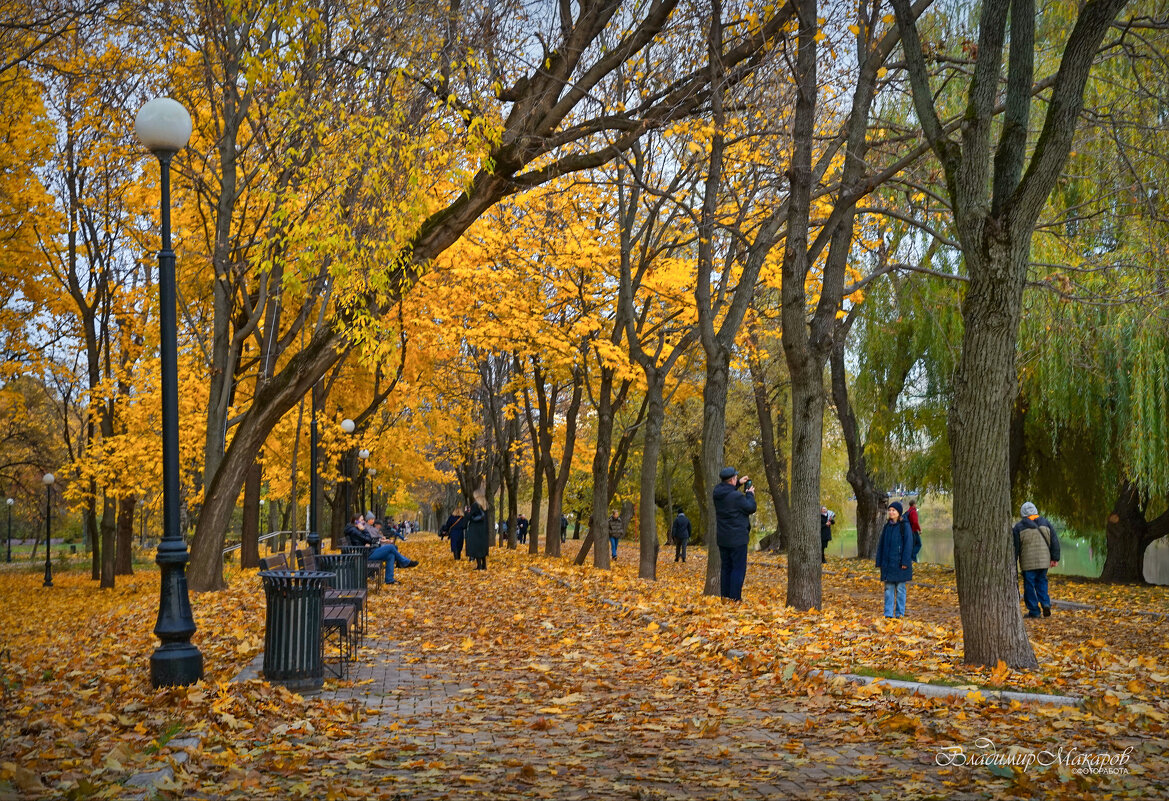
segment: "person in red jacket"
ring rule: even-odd
[[[906,514],[906,518],[910,525],[913,537],[912,561],[918,562],[918,555],[922,547],[921,532],[915,500],[910,500],[909,509]]]

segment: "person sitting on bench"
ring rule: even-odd
[[[396,584],[394,577],[395,566],[405,568],[416,567],[420,562],[405,557],[394,544],[372,528],[374,524],[374,517],[371,511],[363,518],[357,515],[351,525],[346,528],[346,534],[352,545],[370,545],[372,549],[367,556],[367,562],[383,562],[385,566],[385,584]]]

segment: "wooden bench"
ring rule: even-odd
[[[353,601],[329,596],[334,590],[325,590],[322,612],[322,645],[327,648],[330,642],[335,645],[337,654],[336,669],[330,668],[330,661],[325,659],[325,665],[336,677],[344,679],[347,675],[349,666],[355,657],[357,642],[357,632],[359,613]],[[261,559],[261,570],[293,573],[298,572],[291,569],[285,554],[281,553],[274,556]]]

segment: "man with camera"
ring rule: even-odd
[[[753,485],[748,476],[738,477],[736,469],[732,467],[724,467],[719,474],[720,482],[713,491],[713,499],[716,515],[716,542],[719,548],[721,564],[721,580],[720,585],[722,597],[736,601],[741,600],[741,593],[745,575],[750,526],[750,515],[757,511]]]

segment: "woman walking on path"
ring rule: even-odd
[[[469,559],[476,559],[476,570],[486,570],[486,562],[489,550],[489,536],[486,511],[487,507],[485,489],[481,484],[473,494],[473,499],[467,514],[466,537],[466,554]]]
[[[885,582],[884,605],[885,618],[904,618],[905,611],[907,582],[912,580],[912,563],[913,541],[912,531],[908,522],[902,518],[903,507],[899,502],[892,502],[888,509],[888,521],[881,532],[875,553],[875,563],[880,568],[881,580]]]

